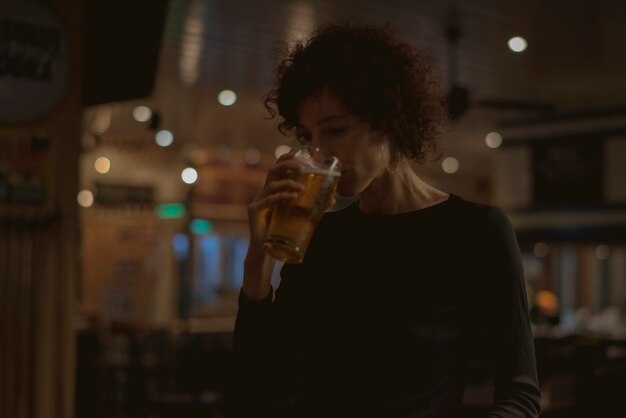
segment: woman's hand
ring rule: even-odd
[[[264,299],[270,292],[271,275],[275,261],[265,252],[263,245],[266,237],[273,206],[278,202],[295,200],[298,194],[304,187],[295,181],[287,178],[287,172],[300,170],[300,163],[292,159],[294,154],[290,152],[280,157],[268,172],[263,189],[248,205],[248,213],[250,232],[250,238],[248,250],[244,264],[243,292],[247,298],[255,300]]]
[[[304,188],[304,186],[293,180],[287,178],[287,172],[292,171],[298,171],[300,168],[300,163],[293,159],[293,152],[289,152],[278,158],[276,162],[268,172],[264,186],[262,190],[248,205],[248,215],[250,231],[250,243],[248,253],[248,258],[261,258],[264,253],[263,245],[267,232],[273,206],[278,202],[293,201]]]

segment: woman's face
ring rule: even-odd
[[[385,172],[385,165],[384,161],[388,161],[388,145],[384,135],[371,129],[370,124],[348,111],[340,100],[328,88],[324,88],[317,94],[302,102],[298,109],[298,124],[297,133],[299,141],[328,151],[340,160],[342,168],[342,175],[337,190],[338,194],[344,196],[354,196],[358,195],[369,186],[371,182]]]

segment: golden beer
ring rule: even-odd
[[[304,185],[304,189],[295,200],[279,203],[274,206],[268,230],[267,238],[264,245],[266,249],[273,257],[286,263],[301,263],[316,226],[329,204],[340,177],[340,172],[304,166],[299,172],[291,172],[287,174],[288,178],[295,180]]]

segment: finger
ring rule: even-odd
[[[300,192],[306,188],[302,184],[290,179],[284,179],[282,180],[276,180],[269,182],[261,193],[261,198],[267,195],[285,191]]]
[[[264,187],[261,191],[251,202],[257,201],[262,199],[267,196],[275,193],[284,192],[292,192],[299,193],[304,190],[304,185],[290,179],[274,180],[268,179]]]
[[[301,163],[298,161],[294,159],[289,159],[282,161],[278,162],[270,168],[269,172],[279,172],[287,170],[299,170],[301,167]]]
[[[265,209],[270,207],[279,202],[284,201],[292,201],[297,198],[298,194],[294,192],[279,192],[264,197],[254,202],[249,205],[249,210],[252,212],[257,213],[261,212]]]
[[[295,172],[299,171],[301,167],[300,163],[294,160],[285,160],[285,161],[278,163],[270,168],[266,177],[266,184],[275,179],[280,179],[281,177],[285,177],[287,172],[291,171]]]

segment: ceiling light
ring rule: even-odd
[[[523,37],[517,36],[512,38],[508,40],[508,45],[511,50],[515,52],[520,52],[524,51],[527,47],[527,43],[525,39]]]

